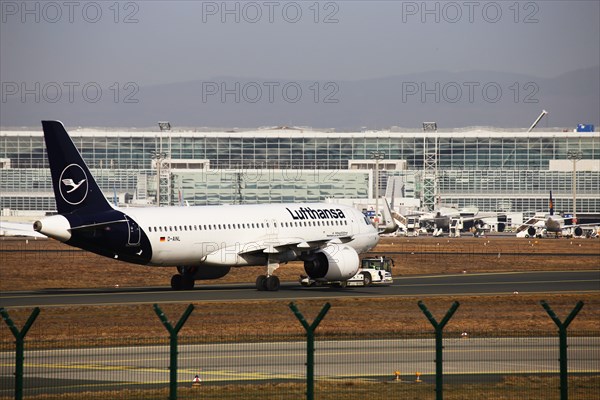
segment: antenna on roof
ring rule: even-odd
[[[548,113],[546,110],[542,110],[541,114],[539,116],[530,127],[527,132],[529,132],[528,133],[532,131],[544,116]]]

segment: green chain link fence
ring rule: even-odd
[[[434,329],[416,334],[395,333],[385,336],[364,332],[320,336],[317,325],[328,323],[325,306],[311,326],[314,332],[313,375],[312,388],[309,382],[310,350],[306,336],[270,333],[247,335],[243,338],[223,336],[218,339],[186,334],[178,337],[175,353],[167,332],[161,337],[140,337],[81,339],[74,338],[50,341],[25,339],[22,385],[22,399],[168,399],[174,395],[180,399],[391,399],[436,399],[442,396],[446,399],[566,399],[595,399],[600,391],[600,331],[570,331],[567,340],[568,371],[566,392],[561,381],[561,339],[555,330],[535,331],[527,330],[463,332],[442,331],[443,392],[437,391],[436,364],[439,356]],[[3,335],[0,344],[0,399],[16,398],[16,344]],[[172,355],[177,357],[177,370],[171,375]],[[171,316],[176,322],[181,316]]]

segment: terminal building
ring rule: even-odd
[[[352,198],[371,199],[378,194],[413,200],[422,207],[434,208],[437,203],[451,204],[459,207],[476,206],[482,211],[494,211],[531,213],[548,210],[549,191],[553,193],[555,211],[567,213],[573,212],[573,192],[575,188],[577,213],[600,213],[600,134],[596,132],[579,132],[572,129],[504,130],[493,128],[468,128],[442,131],[425,127],[418,130],[395,128],[386,130],[351,132],[292,127],[281,127],[244,130],[171,129],[172,128],[139,130],[67,129],[107,197],[121,206],[128,204],[196,205],[280,202],[311,202]],[[3,215],[18,215],[55,212],[55,205],[41,126],[35,129],[0,130],[0,205]]]

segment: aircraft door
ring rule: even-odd
[[[125,217],[127,222],[128,228],[128,241],[127,245],[130,246],[139,246],[140,244],[141,238],[141,234],[139,226],[135,221],[131,219],[126,215],[124,214]]]

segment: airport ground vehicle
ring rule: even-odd
[[[391,272],[394,264],[392,259],[387,257],[368,257],[361,260],[361,266],[356,274],[352,277],[345,281],[338,281],[318,280],[312,279],[304,275],[300,275],[300,283],[304,286],[336,286],[340,287],[353,286],[359,286],[382,285],[394,283]]]

